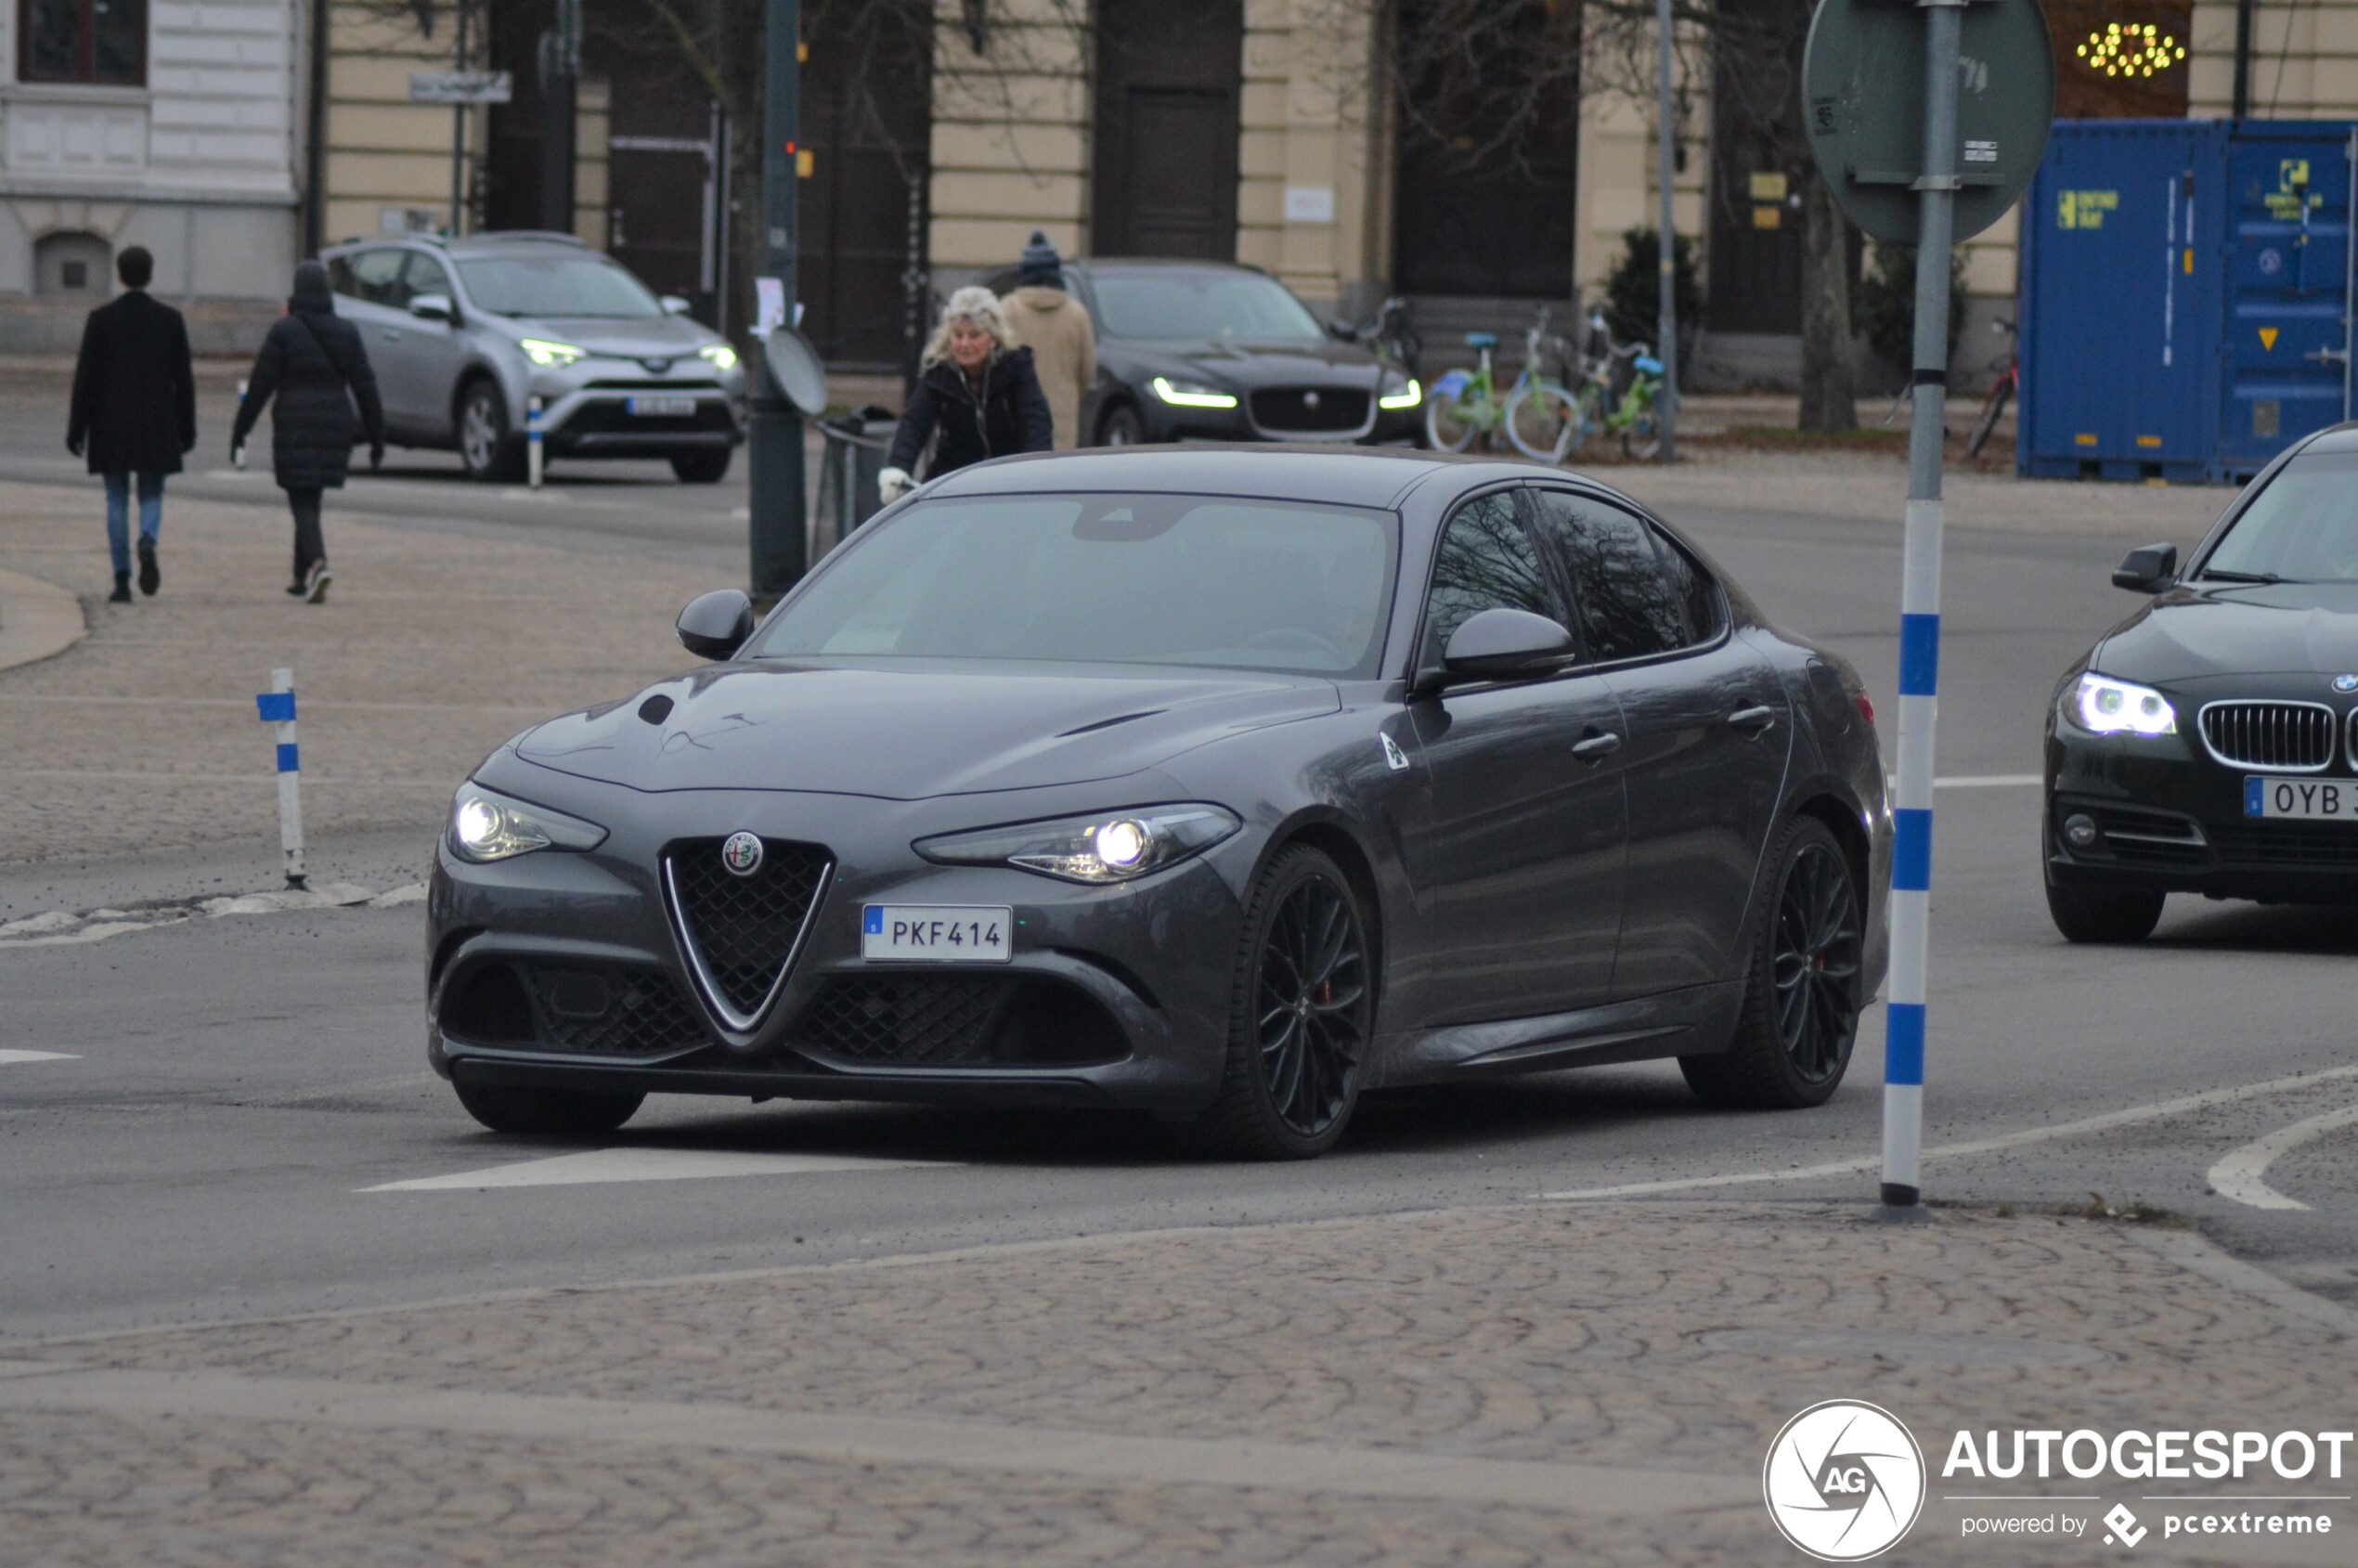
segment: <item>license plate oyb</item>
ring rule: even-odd
[[[2247,776],[2245,783],[2245,815],[2248,818],[2276,820],[2347,821],[2358,823],[2358,786],[2347,781]]]
[[[933,906],[866,905],[862,916],[862,957],[872,961],[950,963],[1005,963],[1011,960],[1010,932],[1012,909],[1005,906]]]

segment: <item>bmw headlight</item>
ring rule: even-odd
[[[738,352],[731,345],[724,343],[716,343],[698,349],[698,355],[719,369],[725,370],[735,367],[739,360]]]
[[[1226,409],[1236,408],[1238,400],[1233,394],[1207,383],[1190,381],[1175,381],[1157,375],[1150,383],[1156,395],[1164,403],[1181,407]]]
[[[551,341],[528,338],[520,341],[519,348],[534,365],[543,367],[558,367],[566,366],[586,356],[587,350],[577,346]]]
[[[1405,386],[1383,392],[1379,398],[1379,407],[1387,410],[1409,409],[1418,407],[1422,400],[1422,390],[1418,379],[1411,377],[1406,381]]]
[[[473,863],[489,863],[551,847],[583,850],[594,849],[608,836],[603,827],[483,788],[471,780],[460,787],[454,799],[448,838],[453,854]]]
[[[2127,733],[2152,736],[2176,733],[2175,713],[2171,703],[2157,690],[2090,672],[2082,675],[2076,693],[2065,700],[2066,716],[2079,729],[2097,735]]]
[[[918,841],[913,847],[922,858],[942,864],[1007,864],[1072,882],[1101,885],[1126,881],[1163,868],[1195,855],[1236,833],[1242,824],[1237,815],[1215,805],[1185,805],[1150,808],[941,836]]]

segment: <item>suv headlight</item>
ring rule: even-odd
[[[1237,815],[1215,805],[1185,805],[1147,808],[941,836],[918,841],[912,847],[924,860],[945,864],[1007,864],[1069,881],[1096,885],[1125,881],[1152,873],[1201,852],[1236,833],[1242,824]]]
[[[543,367],[565,367],[587,355],[587,350],[577,346],[551,341],[528,338],[519,341],[519,348],[534,365]]]
[[[584,850],[596,848],[608,836],[605,828],[488,790],[470,780],[459,789],[454,800],[448,833],[449,847],[459,858],[475,863],[488,863],[550,847]]]
[[[1417,378],[1408,377],[1404,386],[1383,392],[1379,398],[1379,407],[1388,411],[1417,408],[1422,400],[1422,389]]]
[[[1194,381],[1173,381],[1160,375],[1152,379],[1151,385],[1156,395],[1161,401],[1174,406],[1208,408],[1235,408],[1238,403],[1236,395],[1218,387]]]
[[[699,356],[719,369],[726,370],[733,368],[739,363],[739,356],[734,347],[723,342],[706,345],[697,351]]]
[[[2083,673],[2076,692],[2065,700],[2065,716],[2079,729],[2096,735],[2129,733],[2152,736],[2176,733],[2174,707],[2161,693],[2148,687],[2092,673]]]

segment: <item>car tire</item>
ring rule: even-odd
[[[2165,894],[2140,889],[2064,888],[2049,880],[2045,891],[2052,920],[2065,940],[2075,944],[2127,945],[2141,942],[2153,932],[2164,909]]]
[[[1355,1108],[1373,1030],[1375,974],[1367,923],[1359,895],[1333,859],[1314,848],[1298,845],[1280,853],[1263,873],[1247,902],[1236,960],[1223,1074],[1213,1104],[1188,1130],[1190,1142],[1202,1151],[1224,1158],[1264,1160],[1311,1159],[1340,1140]]]
[[[642,1093],[479,1084],[458,1082],[453,1086],[462,1106],[476,1121],[497,1133],[540,1136],[596,1136],[613,1133],[629,1120],[644,1100]]]
[[[460,395],[457,419],[458,447],[462,464],[470,478],[487,483],[513,483],[525,476],[525,445],[510,432],[504,395],[495,382],[477,378]]]
[[[722,448],[716,451],[697,452],[672,458],[669,461],[677,478],[682,483],[705,485],[718,484],[725,478],[731,467],[733,454],[732,448]]]
[[[1795,817],[1783,825],[1771,848],[1766,901],[1746,959],[1743,999],[1729,1052],[1721,1055],[1681,1056],[1679,1065],[1692,1091],[1708,1104],[1744,1108],[1801,1108],[1821,1105],[1838,1087],[1849,1062],[1862,1004],[1863,901],[1856,874],[1833,832],[1814,818]]]
[[[1128,404],[1116,404],[1105,411],[1097,422],[1096,444],[1103,447],[1120,447],[1144,444],[1147,438],[1143,421],[1137,410]]]

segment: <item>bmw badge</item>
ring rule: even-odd
[[[764,856],[763,841],[752,832],[741,830],[731,835],[720,847],[720,858],[726,869],[738,876],[751,876],[760,868]]]
[[[2333,689],[2339,693],[2347,693],[2358,690],[2358,674],[2345,673],[2336,677],[2333,681]]]

